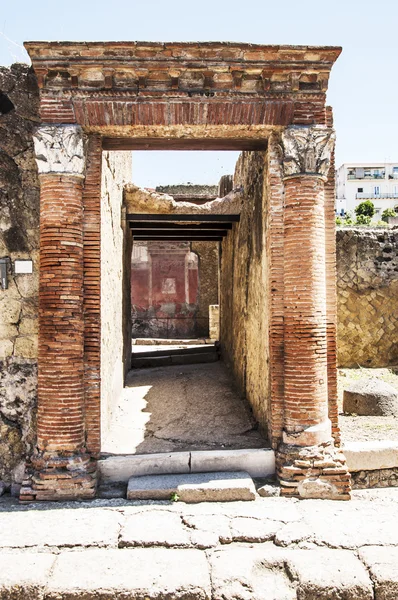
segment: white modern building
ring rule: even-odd
[[[338,215],[344,212],[354,212],[357,205],[367,199],[371,200],[375,207],[375,219],[380,219],[382,212],[387,208],[392,208],[398,213],[398,162],[394,163],[344,163],[336,170],[336,211]]]

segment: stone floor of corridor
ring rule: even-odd
[[[233,385],[231,376],[222,362],[218,362],[190,365],[181,365],[133,370],[129,372],[123,393],[113,413],[108,434],[102,446],[102,452],[112,454],[144,454],[190,450],[245,449],[268,447],[268,442],[261,434],[246,402],[242,400]]]
[[[180,502],[129,502],[125,500],[96,500],[88,502],[50,503],[19,505],[17,500],[4,496],[0,500],[0,598],[10,600],[106,600],[122,599],[240,600],[396,600],[398,596],[398,489],[355,491],[351,502],[273,498],[258,498],[251,502],[184,504]]]

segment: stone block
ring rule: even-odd
[[[26,336],[22,337],[18,337],[15,341],[14,355],[19,357],[26,358],[37,358],[37,353],[38,341],[36,336]]]
[[[268,598],[275,600],[297,600],[296,592],[287,574],[284,570],[284,555],[282,551],[271,544],[265,543],[260,548],[234,547],[226,547],[211,554],[210,559],[213,590],[213,600],[261,600]]]
[[[127,482],[132,477],[137,477],[145,475],[174,474],[178,474],[189,473],[189,464],[190,452],[174,452],[172,453],[164,453],[141,455],[111,456],[100,460],[98,463],[101,481],[105,483],[116,482]]]
[[[0,340],[6,340],[14,337],[18,334],[18,330],[16,325],[12,324],[5,324],[1,323],[0,326]]]
[[[191,471],[194,473],[220,471],[237,471],[241,470],[247,472],[252,477],[266,477],[274,475],[275,471],[275,454],[273,450],[269,449],[250,449],[246,450],[226,450],[204,451],[195,451],[191,452]]]
[[[14,348],[14,344],[13,341],[9,340],[0,340],[0,359],[4,359],[12,356]]]
[[[211,587],[208,564],[204,553],[195,549],[187,550],[156,548],[122,550],[106,549],[92,549],[85,551],[83,557],[81,552],[65,552],[58,555],[46,592],[46,600],[81,600],[109,600],[119,598],[134,600],[140,598],[151,600],[161,600],[165,598],[172,598],[176,600],[209,600],[211,596]]]
[[[398,442],[388,441],[372,441],[370,442],[348,442],[344,444],[343,451],[347,462],[347,466],[350,472],[368,471],[398,467]]]
[[[345,413],[352,414],[374,416],[398,416],[398,393],[396,389],[386,382],[375,378],[363,379],[350,383],[348,387],[344,390],[343,401],[343,410]]]
[[[344,550],[324,549],[318,548],[314,550],[287,550],[287,557],[288,567],[292,577],[297,581],[297,597],[301,600],[333,600],[337,598],[344,598],[344,600],[373,600],[373,587],[367,571],[363,565],[353,552]]]
[[[257,493],[262,497],[276,497],[280,496],[280,487],[277,485],[270,484],[266,484],[261,486],[257,489]]]
[[[18,323],[20,315],[21,309],[21,303],[17,300],[10,299],[9,297],[4,297],[0,302],[0,322],[4,324],[14,324]]]
[[[169,511],[153,510],[131,515],[127,515],[121,530],[119,541],[119,545],[123,547],[136,546],[146,546],[187,547],[190,545],[190,530],[183,525],[180,515]]]
[[[396,600],[398,597],[398,547],[393,547],[370,546],[359,549],[359,557],[364,563],[368,569],[374,585],[375,591],[375,598],[378,600]]]
[[[41,600],[44,596],[44,590],[52,568],[56,559],[56,555],[44,553],[36,553],[18,552],[8,554],[4,553],[0,554],[0,598],[16,600]]]
[[[220,334],[219,329],[220,331],[220,316],[219,305],[209,305],[209,335],[212,340],[219,340]]]
[[[20,334],[23,335],[27,335],[32,334],[37,335],[38,331],[38,320],[33,318],[23,318],[20,323],[19,330]]]
[[[75,546],[116,546],[118,538],[120,515],[110,511],[105,512],[98,509],[77,509],[64,508],[56,510],[32,510],[25,512],[0,513],[1,547],[6,548],[14,548]]]
[[[201,502],[224,502],[242,500],[254,500],[256,496],[254,484],[249,475],[244,472],[219,472],[215,473],[200,473],[184,475],[166,475],[133,477],[128,481],[127,498],[133,500],[140,499],[144,500],[153,499],[164,500],[171,499],[175,493],[182,502],[192,503]]]

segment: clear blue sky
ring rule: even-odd
[[[398,161],[398,0],[332,0],[328,2],[309,0],[240,0],[199,0],[195,3],[184,0],[112,0],[70,0],[63,2],[36,0],[20,0],[16,3],[0,0],[0,64],[8,65],[16,60],[26,62],[26,56],[20,47],[25,40],[69,40],[84,41],[107,40],[192,41],[233,41],[275,44],[342,45],[343,52],[333,69],[328,92],[328,102],[334,107],[337,136],[337,165],[349,161]],[[235,156],[230,153],[148,153],[135,155],[134,179],[143,186],[183,181],[214,182],[225,172],[232,172]]]

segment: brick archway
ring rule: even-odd
[[[270,213],[269,217],[270,297],[270,372],[271,388],[269,430],[273,447],[278,448],[278,474],[285,493],[312,496],[349,497],[349,478],[343,459],[331,441],[331,419],[334,439],[338,443],[336,380],[336,338],[334,208],[333,142],[331,112],[324,104],[330,70],[342,49],[333,47],[276,46],[218,43],[195,44],[28,42],[26,46],[41,88],[41,124],[34,137],[41,189],[41,237],[40,248],[38,434],[37,450],[32,459],[32,478],[22,489],[21,499],[47,499],[95,496],[97,459],[100,451],[100,328],[100,191],[102,150],[130,150],[140,148],[181,148],[254,150],[268,148]],[[311,445],[318,449],[305,465],[301,451]],[[297,280],[295,257],[299,256],[306,269]]]

